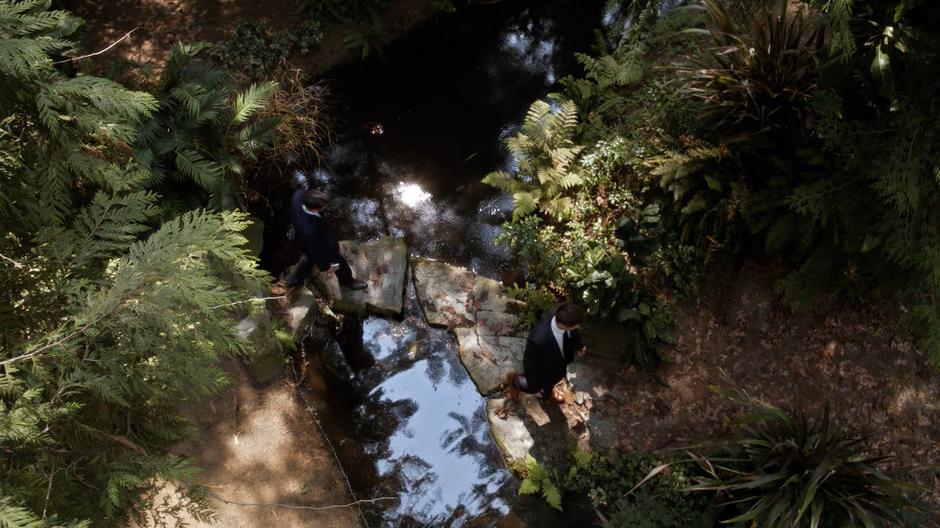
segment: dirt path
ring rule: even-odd
[[[343,473],[330,448],[290,384],[284,378],[262,389],[254,388],[243,368],[236,361],[227,361],[224,366],[234,383],[229,389],[191,410],[188,414],[200,429],[199,434],[178,447],[178,452],[191,458],[194,464],[204,469],[199,480],[206,484],[213,496],[209,499],[218,516],[217,522],[207,523],[190,518],[184,519],[189,527],[253,528],[271,526],[282,528],[309,527],[340,528],[361,526],[359,510],[356,505],[322,510],[240,505],[235,503],[260,503],[310,507],[342,505],[352,502]]]

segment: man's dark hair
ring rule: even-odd
[[[557,322],[566,326],[577,326],[583,324],[585,317],[585,312],[583,308],[576,304],[567,301],[560,304],[557,308],[555,314]]]
[[[303,196],[303,205],[309,209],[318,210],[324,208],[328,202],[328,195],[322,191],[314,190],[307,190]]]

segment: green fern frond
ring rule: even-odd
[[[220,180],[224,179],[224,172],[221,166],[217,163],[207,159],[194,150],[186,148],[179,150],[176,154],[176,165],[180,173],[193,181],[203,188],[210,191],[216,189],[219,185]]]
[[[233,108],[232,124],[244,124],[255,114],[262,109],[278,87],[277,83],[269,81],[259,84],[253,84],[244,91],[236,96]]]
[[[124,195],[109,196],[102,192],[96,194],[91,204],[79,213],[67,238],[68,246],[81,248],[79,252],[72,257],[74,266],[80,269],[97,260],[120,253],[136,241],[138,236],[149,229],[146,223],[157,216],[160,211],[157,205],[158,196],[150,192],[141,191]]]
[[[510,174],[503,171],[495,171],[488,174],[482,179],[482,183],[489,185],[503,192],[511,194],[516,191],[519,184]]]
[[[538,191],[534,191],[532,192],[517,192],[513,194],[514,207],[513,216],[514,221],[519,219],[532,213],[537,209],[539,204]]]

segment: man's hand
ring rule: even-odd
[[[588,347],[584,346],[576,352],[577,357],[583,357],[587,355],[587,348]]]

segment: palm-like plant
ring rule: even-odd
[[[160,105],[157,114],[139,127],[137,148],[139,157],[149,168],[157,182],[168,175],[193,182],[208,193],[210,206],[217,209],[233,209],[239,204],[239,190],[244,174],[244,161],[255,159],[259,151],[272,144],[278,119],[257,117],[277,88],[274,82],[255,83],[237,94],[233,88],[233,80],[227,72],[213,67],[200,58],[200,54],[209,47],[205,44],[178,44],[172,48],[159,90]]]
[[[513,220],[516,220],[540,210],[557,219],[565,218],[570,214],[571,198],[563,195],[566,191],[582,183],[582,178],[573,163],[583,148],[572,141],[578,122],[576,104],[569,100],[564,101],[555,106],[539,99],[530,106],[521,129],[516,135],[505,140],[505,144],[516,163],[516,169],[511,173],[500,171],[491,172],[482,181],[512,195],[514,200]]]
[[[865,438],[852,436],[831,422],[828,409],[812,421],[801,415],[794,418],[778,408],[758,403],[743,395],[723,393],[746,406],[749,412],[735,422],[739,427],[735,438],[706,445],[714,454],[693,456],[703,471],[690,489],[694,491],[718,491],[730,497],[729,504],[744,509],[743,513],[723,522],[729,524],[740,523],[767,528],[794,528],[826,526],[861,526],[875,528],[875,519],[905,525],[903,511],[923,511],[907,498],[906,494],[917,488],[912,485],[891,478],[877,468],[887,457],[868,456],[862,446]]]
[[[748,134],[773,129],[788,131],[798,129],[805,124],[811,96],[817,85],[817,67],[824,52],[824,33],[821,26],[799,9],[790,9],[787,0],[775,1],[773,8],[741,9],[729,12],[720,0],[702,0],[708,18],[707,29],[690,29],[685,31],[702,33],[711,37],[715,46],[707,61],[698,60],[678,70],[686,77],[685,93],[704,102],[711,120],[719,126]]]

